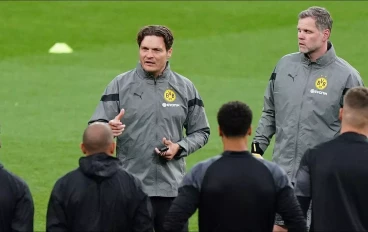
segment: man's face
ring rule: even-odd
[[[145,71],[151,73],[156,76],[160,74],[164,69],[166,65],[167,59],[171,57],[172,50],[171,48],[167,51],[165,47],[164,39],[162,37],[156,36],[145,36],[141,43],[140,48],[140,62],[142,66]]]
[[[298,39],[299,51],[306,54],[310,54],[315,52],[321,49],[324,43],[327,41],[329,34],[328,30],[323,32],[322,32],[317,28],[315,19],[314,19],[310,17],[299,19],[297,28],[298,30]]]

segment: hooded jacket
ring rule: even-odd
[[[31,232],[33,231],[34,215],[34,205],[31,193],[28,186],[22,179],[8,171],[0,164],[0,232],[25,232],[23,231]]]
[[[152,231],[151,206],[147,195],[142,191],[139,180],[120,168],[119,160],[104,153],[99,153],[80,158],[79,163],[79,168],[66,174],[57,181],[52,191],[48,206],[46,230],[50,232],[55,231],[104,231],[145,232]]]

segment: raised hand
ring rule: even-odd
[[[125,111],[123,108],[118,115],[113,119],[109,121],[109,125],[112,131],[114,136],[117,137],[117,136],[121,135],[125,128],[125,124],[122,123],[121,120],[124,115]]]

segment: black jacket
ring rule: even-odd
[[[102,153],[80,158],[79,163],[79,168],[70,172],[58,180],[55,185],[50,197],[47,214],[47,223],[46,228],[48,232],[57,231],[122,231],[127,232],[134,231],[141,232],[152,231],[151,207],[148,196],[142,191],[140,181],[120,168],[119,160],[106,154]]]
[[[21,179],[13,174],[9,172],[0,164],[0,232],[19,231],[26,232],[33,231],[34,210],[34,206],[33,201],[28,185]]]

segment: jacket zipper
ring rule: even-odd
[[[157,196],[158,194],[158,188],[157,190],[158,182],[157,184],[158,180],[158,171],[159,165],[157,162],[156,167],[155,184],[155,191]],[[158,76],[156,79],[153,75],[152,77],[154,80],[155,91],[155,95],[157,95],[157,80]],[[157,101],[156,103],[156,113],[155,111],[156,115],[156,127],[158,126],[158,114],[159,108],[158,110]],[[156,129],[156,141],[159,141],[158,135],[157,128]],[[159,158],[157,157],[156,157],[154,158]]]
[[[297,152],[298,150],[298,144],[300,128],[300,117],[301,117],[304,100],[305,91],[306,91],[309,81],[311,73],[312,73],[313,63],[311,62],[308,64],[309,68],[309,73],[307,77],[306,83],[304,89],[302,97],[302,100],[300,106],[298,122],[297,129],[297,133],[295,145],[295,149],[293,162],[292,169],[291,181],[293,181],[295,173],[297,169],[295,166],[296,165],[296,161],[298,156]]]

